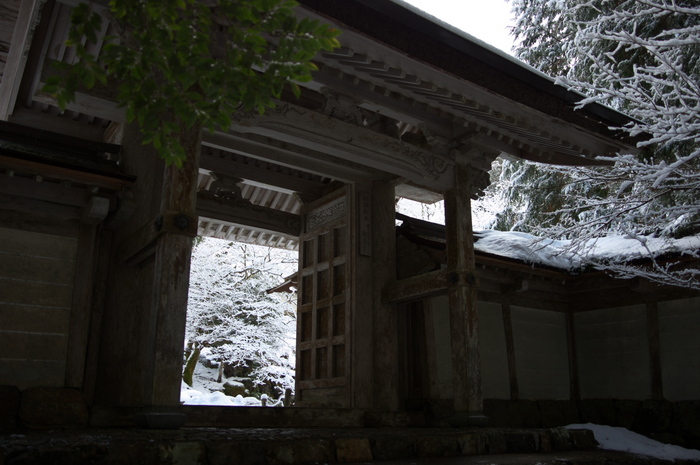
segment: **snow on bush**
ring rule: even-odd
[[[277,395],[283,394],[286,389],[294,389],[296,310],[296,295],[265,292],[281,282],[283,276],[293,273],[296,269],[297,252],[284,251],[208,238],[199,238],[194,247],[191,266],[186,333],[186,340],[190,347],[202,350],[210,365],[217,366],[222,363],[252,378],[256,384],[272,386]],[[217,402],[228,402],[217,395],[201,397],[185,389],[182,396],[186,403]],[[240,401],[231,405],[241,405]]]

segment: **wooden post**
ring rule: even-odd
[[[399,410],[400,394],[399,345],[398,317],[395,305],[382,302],[382,290],[388,284],[396,280],[396,241],[395,218],[395,194],[393,185],[387,182],[374,182],[372,188],[371,204],[372,208],[372,256],[371,281],[374,326],[373,330],[374,348],[374,366],[375,408],[393,411]]]
[[[196,233],[197,223],[195,214],[196,190],[199,160],[200,128],[182,128],[178,138],[188,156],[182,167],[166,166],[152,147],[141,145],[141,135],[136,124],[127,124],[124,131],[124,153],[123,166],[126,172],[138,176],[133,191],[136,209],[131,217],[114,233],[110,264],[110,285],[106,295],[100,347],[98,375],[95,384],[95,402],[102,405],[130,406],[139,405],[149,409],[160,407],[178,408],[179,401],[192,239]]]
[[[452,354],[452,365],[454,396],[454,415],[451,422],[456,426],[477,425],[485,424],[487,420],[483,415],[483,403],[479,346],[479,336],[474,249],[470,199],[471,191],[469,169],[459,156],[455,168],[455,187],[445,194],[445,208],[447,255],[447,266],[451,273],[453,283],[448,292],[449,298],[450,327]]]
[[[163,216],[173,215],[175,228],[171,228],[157,240],[155,255],[155,279],[152,298],[152,307],[155,320],[153,338],[154,343],[151,390],[148,403],[155,406],[164,405],[168,406],[179,405],[184,342],[191,256],[194,236],[197,230],[196,201],[201,139],[201,131],[198,126],[193,128],[182,128],[180,135],[180,142],[188,155],[181,168],[171,165],[166,167],[161,206]]]

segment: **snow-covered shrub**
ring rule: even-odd
[[[187,342],[194,348],[206,348],[207,364],[232,367],[252,378],[255,384],[269,386],[278,390],[277,396],[287,388],[294,389],[295,343],[295,295],[265,292],[280,283],[282,277],[296,270],[296,253],[208,238],[198,238],[193,251],[190,278],[186,335]]]

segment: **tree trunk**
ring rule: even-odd
[[[185,383],[191,387],[193,387],[193,374],[200,355],[201,347],[199,344],[195,344],[188,357],[183,371],[183,379]]]

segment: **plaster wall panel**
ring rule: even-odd
[[[569,375],[565,313],[549,311],[513,306],[511,310],[517,376],[520,398],[525,399],[569,399]]]
[[[510,399],[510,389],[505,334],[501,304],[482,302],[478,302],[479,314],[479,346],[481,358],[482,390],[484,398],[493,399]]]
[[[662,380],[664,397],[670,401],[696,400],[700,398],[700,336],[700,297],[689,299],[658,303],[660,350]]]
[[[0,384],[15,385],[23,389],[35,386],[64,386],[65,373],[77,246],[77,238],[72,238],[6,228],[0,228]]]
[[[440,398],[451,398],[453,394],[453,384],[451,360],[451,343],[449,321],[449,302],[447,296],[439,296],[431,299],[431,305],[435,335],[436,367],[439,388]]]
[[[585,399],[607,398],[618,399],[648,399],[651,394],[651,381],[646,310],[645,304],[626,307],[582,312],[575,315],[575,326],[581,397]]]

